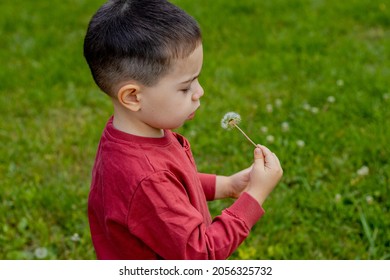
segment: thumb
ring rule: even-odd
[[[262,149],[261,150],[260,145],[259,145],[255,148],[254,153],[254,159],[255,163],[260,163],[264,165],[264,155]]]

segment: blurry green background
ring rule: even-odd
[[[237,130],[225,131],[220,126],[220,120],[227,111],[236,111],[243,119],[241,126],[255,141],[266,145],[278,155],[284,169],[284,177],[264,205],[267,214],[256,225],[248,238],[230,259],[390,259],[390,203],[389,196],[390,156],[390,3],[382,0],[263,0],[226,0],[200,1],[174,0],[177,4],[197,19],[201,25],[204,41],[204,65],[200,80],[205,90],[201,108],[195,119],[179,129],[190,141],[200,171],[227,175],[251,165],[253,148]],[[112,111],[110,101],[94,84],[82,55],[83,39],[89,19],[104,1],[90,0],[39,0],[33,1],[7,0],[0,3],[0,259],[94,259],[86,211],[91,169],[101,132]],[[213,217],[232,203],[231,199],[209,203]]]

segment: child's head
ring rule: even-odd
[[[110,0],[99,9],[90,21],[84,43],[84,55],[88,63],[95,81],[104,92],[111,96],[115,96],[117,90],[116,86],[121,82],[129,80],[134,80],[146,86],[152,86],[168,73],[174,60],[188,57],[201,43],[201,35],[199,27],[196,21],[182,10],[165,0]]]

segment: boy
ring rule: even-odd
[[[171,131],[194,117],[204,93],[198,79],[202,66],[203,54],[200,30],[195,20],[179,8],[164,0],[112,0],[103,5],[91,19],[84,42],[84,54],[96,83],[112,100],[114,111],[103,132],[93,169],[88,211],[92,239],[98,259],[227,259],[247,236],[251,228],[264,213],[261,205],[280,179],[283,172],[277,157],[266,148],[260,145],[255,150],[255,161],[253,166],[228,177],[198,173],[193,158],[188,141],[182,136]],[[233,196],[238,199],[219,216],[212,220],[205,201]]]

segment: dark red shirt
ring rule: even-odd
[[[107,124],[100,142],[94,166],[88,205],[88,211],[92,240],[98,259],[227,259],[247,236],[251,228],[264,213],[258,202],[245,192],[228,208],[212,220],[206,201],[214,199],[216,175],[198,173],[188,141],[182,136],[167,130],[163,138],[148,138],[131,135],[115,129],[111,118]]]

